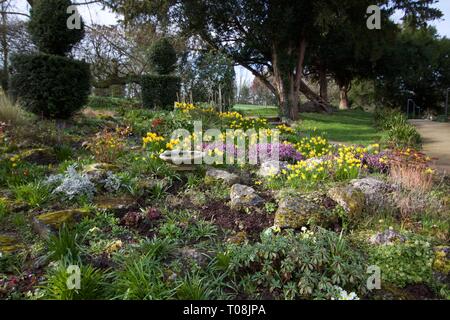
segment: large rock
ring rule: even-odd
[[[248,186],[238,184],[234,184],[231,188],[230,193],[231,203],[231,207],[238,210],[247,207],[255,207],[263,204],[264,200],[258,195],[254,189]]]
[[[379,232],[372,236],[369,240],[370,243],[376,245],[393,245],[396,241],[401,242],[403,242],[407,239],[399,233],[391,229],[389,229],[382,232]]]
[[[283,161],[271,160],[262,163],[260,168],[258,172],[258,175],[262,177],[268,177],[279,174],[282,170],[287,168],[287,163]]]
[[[335,187],[330,189],[327,194],[330,198],[340,205],[346,212],[350,218],[358,217],[363,211],[365,207],[366,199],[365,194],[360,189],[349,186],[343,187]]]
[[[19,242],[16,236],[12,234],[0,234],[0,254],[5,253],[9,253],[14,252],[23,247],[23,245],[19,243]]]
[[[224,170],[214,169],[209,169],[208,171],[207,169],[205,180],[207,183],[211,181],[220,181],[226,184],[227,185],[231,186],[235,184],[239,183],[240,179],[238,175],[228,172]]]
[[[321,209],[320,205],[316,202],[306,197],[300,195],[296,196],[285,196],[279,200],[279,206],[275,214],[274,225],[275,227],[284,228],[289,228],[298,229],[308,224],[308,221],[313,217],[320,215]]]
[[[121,217],[125,214],[131,210],[137,210],[139,206],[135,199],[133,197],[123,196],[113,196],[105,195],[103,196],[98,196],[94,199],[94,203],[98,209],[109,211],[115,214],[116,216]]]
[[[439,246],[434,248],[434,255],[435,255],[433,263],[433,273],[436,280],[443,283],[450,284],[450,246]]]
[[[382,208],[386,208],[392,204],[388,195],[390,193],[393,191],[393,187],[389,184],[381,180],[376,179],[372,177],[367,177],[367,178],[351,180],[350,184],[351,186],[360,190],[364,193],[367,206],[375,210]]]
[[[66,210],[47,212],[40,214],[33,218],[33,225],[37,233],[46,238],[51,232],[56,231],[64,224],[73,223],[78,221],[82,218],[90,213],[90,211],[85,209],[70,209]]]

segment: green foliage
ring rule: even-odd
[[[421,137],[415,127],[407,122],[407,118],[399,111],[394,109],[382,108],[377,108],[374,117],[376,125],[382,129],[387,131],[387,134],[385,138],[387,143],[393,147],[398,148],[405,148],[409,147],[414,148],[419,148],[421,144]]]
[[[5,219],[8,214],[9,210],[8,209],[8,204],[5,198],[0,198],[0,223]]]
[[[84,38],[84,23],[81,21],[81,28],[70,30],[67,26],[67,21],[70,15],[67,12],[67,8],[73,3],[69,0],[47,0],[45,1],[36,1],[33,6],[30,12],[30,20],[28,26],[28,30],[33,41],[37,46],[41,52],[63,56],[70,52],[73,46]]]
[[[90,91],[90,74],[89,65],[84,62],[74,60],[59,56],[43,54],[32,54],[28,55],[18,55],[13,57],[12,64],[14,70],[11,80],[11,91],[14,97],[18,98],[24,108],[36,114],[47,118],[66,119],[70,117],[85,105]]]
[[[53,148],[54,153],[56,158],[58,162],[63,162],[71,159],[73,155],[73,150],[71,146],[66,144],[63,144],[59,145],[55,145]]]
[[[421,136],[417,131],[415,127],[409,124],[404,125],[395,126],[390,129],[387,134],[387,142],[391,145],[396,148],[404,148],[411,147],[416,149],[420,148],[421,142]]]
[[[174,104],[177,99],[177,93],[180,87],[180,78],[176,76],[168,75],[146,75],[142,77],[141,81],[142,89],[142,96],[143,106],[146,108],[155,108],[159,107],[165,109],[172,109]]]
[[[446,38],[440,38],[434,27],[417,28],[404,25],[402,31],[392,42],[387,44],[384,49],[385,53],[382,58],[376,66],[376,93],[378,98],[383,100],[386,105],[405,108],[408,99],[412,98],[417,105],[423,109],[439,109],[445,98],[444,92],[450,85],[450,71],[448,57],[450,50],[450,40]]]
[[[231,259],[229,267],[233,272],[243,289],[254,298],[258,297],[258,293],[268,290],[276,297],[287,299],[321,299],[335,297],[335,286],[359,293],[364,293],[365,281],[365,271],[364,260],[361,254],[350,246],[343,238],[332,232],[319,228],[314,233],[306,232],[299,234],[288,232],[284,235],[267,237],[263,238],[261,243],[252,244],[231,247],[230,251]]]
[[[68,278],[73,274],[68,273],[68,267],[75,263],[70,259],[62,259],[51,267],[47,275],[47,279],[42,286],[43,294],[42,298],[54,300],[95,300],[105,298],[105,289],[106,275],[100,270],[96,269],[89,265],[85,265],[80,263],[76,264],[80,269],[80,289],[70,289],[67,284],[72,279]]]
[[[201,277],[197,274],[192,275],[188,274],[183,280],[177,289],[176,294],[176,298],[182,300],[209,300],[214,299],[214,292],[212,283],[211,283],[213,279],[206,277]]]
[[[50,188],[44,184],[40,182],[32,182],[25,184],[11,187],[17,201],[21,201],[26,203],[34,208],[39,207],[46,203],[50,199],[51,193]]]
[[[401,287],[409,284],[428,283],[432,277],[432,273],[433,251],[429,243],[420,240],[408,241],[404,243],[397,243],[393,245],[382,245],[371,247],[369,251],[370,261],[371,264],[379,266],[381,269],[382,280]]]
[[[59,260],[65,257],[76,259],[79,257],[80,249],[77,240],[78,235],[75,230],[71,229],[67,226],[63,225],[57,234],[52,234],[47,241],[49,256],[53,261]]]
[[[139,106],[138,105],[137,101],[130,99],[119,98],[115,97],[95,96],[89,96],[87,106],[93,109],[116,109],[121,108],[128,109]]]
[[[164,281],[164,277],[163,266],[153,254],[145,254],[138,257],[132,257],[128,259],[124,259],[122,263],[121,269],[113,273],[112,289],[112,293],[115,299],[134,300],[158,300],[169,299],[174,296],[175,290],[167,285]]]
[[[175,49],[167,38],[161,38],[153,43],[153,44],[149,50],[148,57],[149,62],[154,72],[160,75],[168,75],[175,71],[177,62],[177,55]]]
[[[15,273],[20,273],[26,263],[27,257],[26,255],[21,253],[14,252],[12,253],[2,253],[2,255],[0,255],[0,274]]]

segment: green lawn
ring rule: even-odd
[[[278,107],[274,106],[253,105],[241,104],[236,104],[233,108],[234,111],[238,111],[242,113],[246,116],[251,116],[270,117],[277,117],[278,115]]]
[[[300,127],[305,130],[313,130],[315,127],[317,131],[322,132],[330,141],[351,144],[357,144],[366,145],[379,142],[382,136],[382,132],[376,129],[373,124],[373,115],[364,111],[354,110],[350,110],[346,111],[337,111],[332,114],[306,113],[301,113],[301,123]]]
[[[332,114],[308,113],[303,113],[300,115],[301,119],[301,128],[306,131],[316,129],[324,134],[330,141],[351,144],[366,145],[379,142],[383,134],[373,126],[373,114],[358,110],[349,110],[347,111],[337,111]],[[278,108],[275,106],[250,105],[238,104],[234,106],[234,110],[242,112],[245,116],[275,117],[278,116]]]

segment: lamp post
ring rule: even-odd
[[[411,101],[413,104],[413,111],[414,113],[415,104],[414,100],[410,99],[408,99],[407,104],[407,118],[411,117],[409,115],[410,111],[409,113],[410,105]]]
[[[450,88],[447,88],[446,95],[445,113],[445,121],[448,121],[448,108],[449,96]]]

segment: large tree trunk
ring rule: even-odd
[[[303,67],[306,48],[306,40],[302,37],[297,44],[291,44],[287,47],[283,44],[272,44],[272,62],[274,79],[276,92],[283,117],[293,120],[297,120],[299,116],[299,95],[302,82]],[[296,62],[295,68],[288,62],[293,60],[294,58]]]
[[[8,63],[9,59],[9,48],[7,38],[8,27],[7,20],[7,16],[5,12],[2,12],[1,16],[2,22],[1,26],[2,26],[1,44],[3,51],[3,77],[1,85],[5,93],[9,92],[8,91],[9,81],[9,67]]]
[[[286,46],[280,46],[278,49],[273,43],[272,48],[272,70],[273,81],[269,81],[268,76],[257,70],[250,64],[246,61],[236,60],[244,67],[248,70],[264,84],[277,98],[283,116],[292,119],[297,119],[298,117],[300,99],[299,94],[302,93],[311,101],[320,107],[324,112],[331,113],[332,111],[331,105],[312,90],[307,85],[302,79],[304,57],[306,48],[306,41],[302,40],[300,44],[294,47],[286,48]],[[285,63],[292,58],[292,50],[296,50],[297,65],[294,72],[292,66],[286,67]]]
[[[332,113],[332,108],[330,104],[321,97],[315,92],[307,86],[307,84],[302,81],[301,84],[300,88],[300,92],[306,96],[306,98],[321,108],[324,112],[328,113]]]
[[[340,97],[339,110],[345,110],[349,109],[349,104],[348,93],[350,89],[350,85],[347,83],[341,83],[340,85],[339,83]]]

